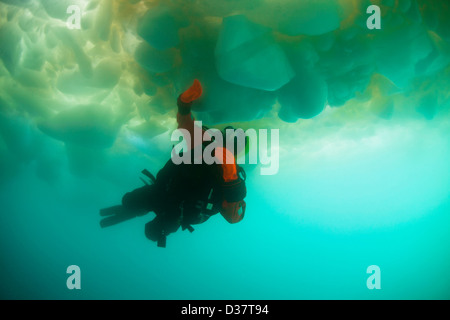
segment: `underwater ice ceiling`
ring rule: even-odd
[[[56,141],[64,144],[64,152],[73,158],[86,156],[88,150],[102,150],[110,148],[124,135],[149,139],[174,128],[175,102],[178,95],[196,78],[204,85],[204,97],[193,107],[197,118],[212,126],[231,122],[246,123],[261,119],[284,123],[293,123],[318,116],[327,108],[356,106],[389,122],[397,110],[430,121],[439,113],[447,113],[450,107],[450,4],[445,0],[346,0],[229,0],[223,1],[201,0],[156,1],[132,0],[0,0],[0,164],[2,176],[9,172],[13,162],[38,161],[37,169],[50,179],[52,170],[58,159],[54,152],[42,152]],[[366,9],[373,4],[380,8],[380,29],[368,29],[367,21],[371,15]]]

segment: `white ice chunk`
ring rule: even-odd
[[[235,84],[251,88],[270,91],[275,91],[290,81],[294,73],[281,47],[273,41],[268,33],[269,30],[251,22],[243,15],[236,15],[224,18],[223,25],[218,40],[215,52],[217,69],[219,75],[225,80]]]

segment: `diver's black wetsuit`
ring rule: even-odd
[[[139,215],[152,211],[156,213],[156,218],[145,225],[145,234],[151,241],[159,241],[161,236],[177,231],[180,226],[184,229],[192,230],[191,225],[202,223],[218,212],[221,206],[220,181],[220,166],[214,164],[210,165],[204,164],[185,164],[175,165],[170,159],[157,175],[155,183],[134,190],[125,194],[122,200],[122,206],[129,211]]]

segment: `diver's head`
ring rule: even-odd
[[[231,203],[224,200],[221,207],[220,212],[224,217],[231,217],[229,221],[231,223],[236,223],[242,220],[244,217],[246,206],[246,202],[243,200],[236,202],[231,202]]]
[[[246,203],[244,200],[247,192],[245,182],[245,172],[239,166],[238,173],[238,179],[232,181],[224,182],[222,185],[222,197],[223,195],[222,205],[220,211],[222,215],[226,217],[230,217],[231,221],[228,221],[232,223],[238,222],[242,220],[244,216],[246,207]]]

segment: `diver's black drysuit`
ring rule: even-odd
[[[123,208],[131,213],[139,215],[152,211],[156,213],[156,217],[145,226],[145,235],[152,241],[162,241],[159,245],[164,246],[164,236],[177,231],[179,227],[193,231],[191,225],[202,223],[219,212],[222,198],[220,184],[221,186],[220,165],[186,164],[175,165],[170,159],[163,168],[158,172],[155,183],[137,189],[124,195],[122,201]]]

